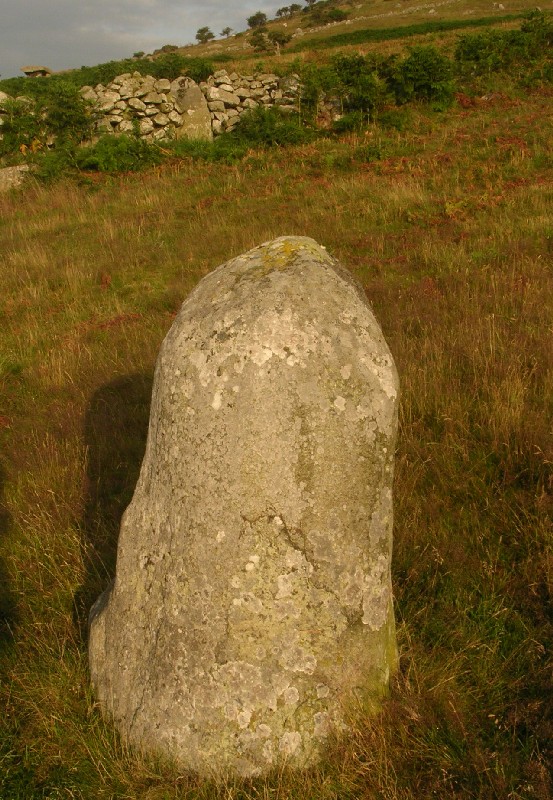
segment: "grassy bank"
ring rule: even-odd
[[[400,39],[408,39],[415,36],[421,36],[475,28],[481,28],[498,25],[502,23],[515,21],[521,18],[523,14],[475,18],[460,20],[441,20],[425,22],[382,28],[364,28],[348,32],[327,36],[321,39],[313,39],[306,42],[302,41],[288,48],[287,52],[293,53],[308,50],[339,48],[347,46],[369,44]]]
[[[0,196],[0,241],[3,287],[0,303],[0,588],[0,798],[51,798],[336,799],[420,800],[429,797],[542,800],[551,796],[553,717],[551,706],[553,445],[553,223],[552,92],[534,89],[524,98],[499,92],[478,100],[469,98],[443,116],[413,105],[400,132],[370,126],[366,133],[279,150],[249,153],[238,165],[177,161],[138,176],[97,177],[82,185],[70,181]],[[283,234],[308,234],[324,245],[361,279],[395,357],[403,386],[396,474],[394,582],[401,666],[381,715],[369,720],[360,708],[351,739],[333,746],[321,768],[305,776],[278,774],[265,781],[216,789],[125,749],[100,715],[89,690],[86,661],[86,613],[113,572],[118,523],[131,495],[143,451],[154,357],[180,303],[200,278],[217,265],[259,243]]]

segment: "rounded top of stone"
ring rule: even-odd
[[[391,355],[363,288],[349,272],[312,238],[301,236],[282,236],[252,249],[221,265],[203,278],[184,302],[162,347],[162,354],[170,342],[183,336],[182,347],[186,350],[189,346],[185,333],[190,327],[209,339],[213,330],[219,329],[221,317],[239,320],[229,345],[235,357],[244,347],[244,359],[251,359],[249,345],[240,332],[251,327],[265,331],[262,352],[277,352],[270,343],[275,337],[281,343],[282,338],[305,339],[307,325],[318,343],[328,338],[356,342],[353,348],[364,354],[362,370],[367,381],[380,383],[387,397],[397,396],[397,376]],[[308,362],[303,357],[297,363],[302,366]],[[333,357],[339,358],[340,343]],[[312,352],[315,345],[308,345],[306,351]]]
[[[319,265],[331,268],[340,278],[354,289],[363,303],[368,304],[364,290],[352,275],[327,253],[326,248],[310,237],[294,235],[295,236],[282,236],[264,243],[236,258],[219,268],[231,266],[233,272],[240,274],[240,280],[246,280],[250,282],[256,282],[272,272],[296,272],[298,267]]]

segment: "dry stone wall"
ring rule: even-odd
[[[90,102],[97,117],[96,128],[97,133],[137,133],[144,139],[152,142],[186,136],[193,138],[211,138],[211,121],[204,98],[198,90],[196,95],[193,88],[198,86],[189,78],[179,78],[173,81],[164,78],[158,79],[135,72],[120,75],[107,85],[86,86],[81,89],[82,98]],[[195,95],[195,102],[190,102],[190,94]]]
[[[300,92],[299,76],[293,75],[281,78],[274,74],[243,75],[233,72],[229,75],[226,70],[220,70],[199,86],[205,96],[212,119],[212,128],[214,135],[229,131],[235,127],[243,113],[261,106],[267,107],[278,106],[284,111],[293,112],[297,110]]]
[[[86,86],[81,89],[81,96],[91,103],[97,118],[96,129],[98,133],[138,133],[143,139],[153,142],[181,137],[209,139],[234,128],[243,113],[261,106],[280,106],[284,112],[297,110],[300,88],[299,76],[294,75],[281,78],[273,74],[249,75],[245,76],[221,70],[199,85],[189,78],[181,77],[173,81],[144,76],[137,72],[120,75],[107,85]]]

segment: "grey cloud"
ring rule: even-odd
[[[203,2],[180,0],[101,0],[80,2],[71,0],[0,0],[0,74],[2,78],[20,75],[20,67],[26,64],[43,64],[55,70],[74,68],[127,57],[139,49],[148,52],[165,44],[182,45],[193,42],[198,28],[207,25],[217,36],[224,27],[229,26],[237,31],[247,28],[246,18],[260,9],[272,17],[278,5],[261,2],[241,2],[231,7],[221,0],[207,0]]]

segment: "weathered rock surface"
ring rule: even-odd
[[[0,192],[6,191],[13,188],[20,186],[23,182],[30,169],[29,165],[24,164],[16,166],[0,168]]]
[[[198,85],[189,78],[183,77],[175,80],[170,87],[171,93],[175,98],[176,112],[180,115],[180,121],[175,123],[175,129],[177,138],[185,137],[191,139],[212,140],[212,121],[207,102]]]
[[[392,478],[396,423],[397,377],[392,357],[361,289],[317,243],[305,237],[282,237],[228,262],[204,278],[185,302],[161,348],[156,368],[147,448],[135,494],[121,525],[115,581],[91,610],[90,668],[97,699],[127,740],[145,749],[173,755],[183,767],[207,776],[262,774],[279,763],[301,768],[317,761],[331,729],[346,730],[349,701],[359,693],[383,693],[397,662],[390,576],[392,521]]]

